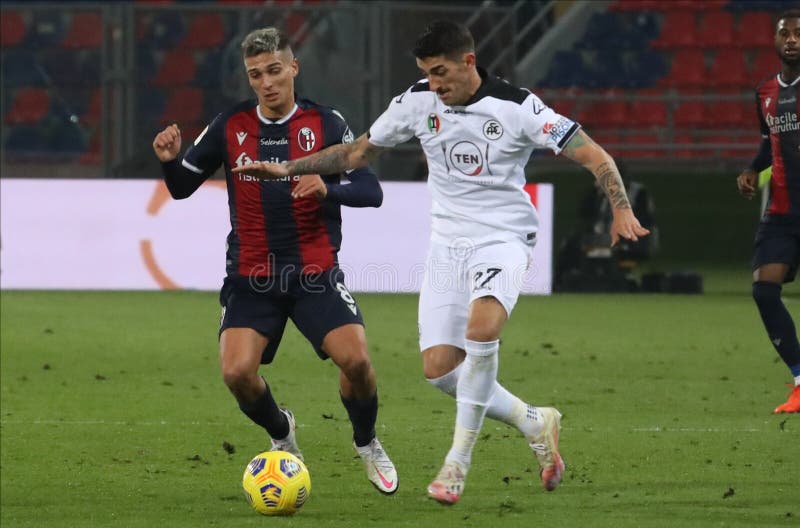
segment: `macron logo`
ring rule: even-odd
[[[247,133],[245,132],[237,132],[236,135],[238,143],[241,146],[243,143],[247,135]]]

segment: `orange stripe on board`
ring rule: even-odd
[[[179,286],[174,282],[161,270],[156,261],[152,249],[151,241],[146,239],[140,241],[140,251],[146,268],[158,285],[160,287],[165,290],[174,290],[179,289]]]

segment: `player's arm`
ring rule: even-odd
[[[760,101],[757,94],[756,99],[756,105],[761,129],[762,139],[758,152],[748,168],[741,172],[737,178],[737,186],[741,195],[748,199],[752,199],[756,191],[758,180],[758,174],[772,164],[772,156],[771,143],[769,135],[769,129],[764,119],[761,109]]]
[[[375,174],[368,166],[347,172],[347,177],[350,182],[346,184],[332,183],[325,183],[319,175],[308,175],[302,176],[292,192],[293,198],[302,198],[309,195],[315,195],[321,200],[325,200],[332,203],[352,207],[380,207],[383,200],[383,191]]]
[[[181,149],[182,141],[180,129],[176,124],[172,124],[157,134],[153,142],[153,149],[160,162],[165,183],[172,197],[177,200],[187,198],[197,190],[213,171],[203,171],[186,163],[178,158]]]
[[[384,149],[370,143],[366,133],[351,143],[332,145],[312,155],[278,164],[259,161],[240,167],[236,167],[232,169],[234,173],[242,173],[264,179],[278,179],[288,176],[310,174],[333,174],[363,167],[378,157]]]
[[[613,215],[611,230],[612,246],[616,244],[620,237],[635,241],[641,236],[649,235],[649,230],[641,226],[638,220],[633,213],[624,186],[620,173],[612,157],[582,130],[578,130],[569,140],[561,151],[562,154],[585,167],[594,175],[598,185],[605,193],[612,207]]]

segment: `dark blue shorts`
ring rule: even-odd
[[[360,310],[344,284],[344,273],[338,268],[333,268],[319,274],[309,275],[296,275],[290,278],[256,278],[254,282],[245,278],[226,278],[220,293],[220,301],[223,311],[220,327],[220,334],[227,328],[245,327],[254,329],[269,339],[269,343],[262,354],[261,364],[272,363],[283,334],[287,319],[291,319],[299,330],[312,345],[321,359],[328,359],[327,355],[322,349],[323,340],[330,331],[348,324],[364,324]]]
[[[755,250],[752,262],[753,270],[767,264],[781,263],[790,266],[784,282],[790,282],[794,280],[800,259],[800,217],[792,215],[767,215],[759,225],[755,239]]]

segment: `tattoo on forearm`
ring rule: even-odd
[[[286,167],[291,175],[314,174],[333,174],[345,171],[350,168],[348,165],[350,145],[340,144],[342,145],[335,145],[309,156],[287,162]]]
[[[617,168],[613,163],[603,162],[593,172],[596,179],[601,188],[606,194],[613,208],[618,209],[630,209],[631,207],[619,172]]]
[[[578,148],[586,144],[586,139],[589,139],[587,135],[580,130],[567,142],[564,148],[563,153],[571,158],[574,151]]]

